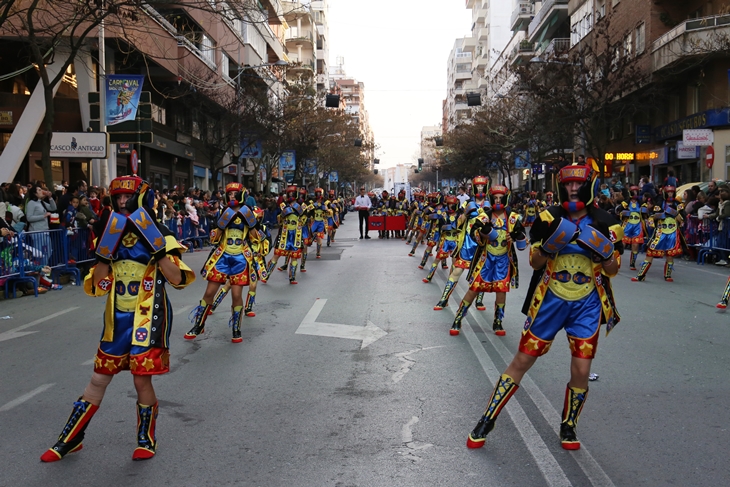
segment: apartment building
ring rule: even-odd
[[[292,82],[302,79],[307,80],[314,80],[316,65],[316,40],[318,36],[312,10],[310,4],[295,0],[295,1],[282,1],[282,7],[284,11],[284,17],[288,26],[285,33],[285,41],[290,65],[287,69],[286,73],[287,81]]]
[[[311,9],[313,13],[316,27],[316,76],[317,92],[325,92],[329,87],[329,41],[328,4],[327,0],[317,0],[311,2]]]
[[[445,105],[444,130],[448,131],[460,123],[466,121],[470,116],[471,111],[467,103],[467,93],[476,91],[477,86],[472,77],[473,52],[475,45],[475,38],[460,38],[455,40],[447,62],[447,95]]]
[[[491,96],[489,80],[493,75],[492,71],[500,53],[513,36],[510,26],[510,19],[513,9],[510,1],[478,0],[466,0],[466,7],[472,10],[471,38],[464,40],[463,51],[472,53],[472,70],[474,89],[483,95]]]
[[[206,186],[210,177],[204,141],[212,137],[211,128],[216,124],[197,106],[190,106],[185,95],[190,92],[210,93],[212,98],[233,97],[237,84],[258,83],[266,89],[278,89],[276,73],[264,65],[288,60],[284,43],[285,21],[280,0],[262,0],[258,2],[214,3],[201,0],[201,8],[172,4],[165,8],[143,4],[133,12],[135,29],[125,29],[111,17],[107,23],[104,42],[106,74],[145,74],[143,91],[150,92],[152,105],[151,141],[134,144],[111,144],[106,161],[77,158],[54,158],[52,162],[54,181],[86,179],[95,184],[107,184],[99,178],[104,174],[109,178],[129,173],[128,160],[131,150],[136,149],[141,162],[139,174],[160,188]],[[39,132],[45,112],[45,104],[37,71],[30,68],[26,44],[10,30],[1,30],[0,51],[4,65],[4,72],[17,74],[0,82],[0,111],[3,115],[0,125],[0,181],[43,179],[40,162],[41,138]],[[85,132],[91,126],[89,94],[100,90],[98,37],[93,32],[58,86],[54,101],[55,113],[54,132]],[[229,153],[221,162],[225,173],[216,186],[237,175],[234,153]],[[62,42],[56,48],[55,59],[62,59],[66,53]],[[55,76],[53,64],[49,64],[49,71]],[[102,172],[100,164],[105,164],[108,170]]]
[[[421,157],[424,161],[424,166],[430,167],[437,162],[436,155],[436,148],[434,137],[442,137],[442,128],[439,126],[423,126],[420,135],[420,149]]]

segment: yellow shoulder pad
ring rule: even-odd
[[[543,210],[539,215],[541,220],[549,224],[553,222],[554,218],[552,214],[547,210]]]

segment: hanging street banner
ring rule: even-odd
[[[127,121],[131,121],[135,119],[144,80],[144,75],[108,75],[106,81],[105,97],[106,103],[106,108],[105,125],[110,126],[114,125]]]
[[[282,172],[285,171],[296,171],[296,158],[294,149],[287,151],[282,151],[280,158],[279,168]]]
[[[262,154],[262,144],[261,140],[252,140],[247,138],[243,138],[241,142],[241,158],[261,158]]]
[[[329,181],[334,183],[338,182],[338,172],[336,171],[332,171],[329,175]]]
[[[315,159],[307,159],[305,162],[306,171],[305,174],[310,175],[317,175],[317,160]]]

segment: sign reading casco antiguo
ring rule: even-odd
[[[50,157],[103,159],[107,157],[108,143],[108,136],[106,132],[54,132],[52,136],[50,153]]]

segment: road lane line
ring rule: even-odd
[[[527,373],[523,378],[520,385],[527,394],[558,437],[561,416]],[[572,452],[572,455],[594,487],[615,487],[614,483],[590,453],[586,446],[581,444],[581,449]],[[495,337],[486,320],[472,308],[470,312],[471,318],[484,332],[490,343],[506,363],[510,363],[514,354],[507,349],[503,342]],[[463,282],[459,282],[455,291],[461,292],[462,298],[468,289]],[[474,336],[475,340],[480,343],[478,339]],[[473,330],[468,331],[473,334]],[[496,378],[492,382],[496,382]]]
[[[95,359],[93,358],[82,363],[81,365],[84,366],[92,365],[93,364]]]
[[[11,401],[0,407],[0,412],[8,411],[13,408],[27,401],[33,397],[41,393],[55,385],[56,384],[50,383],[52,384],[46,384],[39,387],[30,392],[19,397]]]
[[[177,316],[186,313],[186,312],[194,307],[194,305],[189,305],[176,309],[173,314],[175,316]]]
[[[4,332],[0,333],[0,342],[9,340],[36,333],[38,331],[24,332],[20,331],[33,326],[34,326],[62,315],[80,308],[78,307],[73,307],[55,313],[26,324]]]

